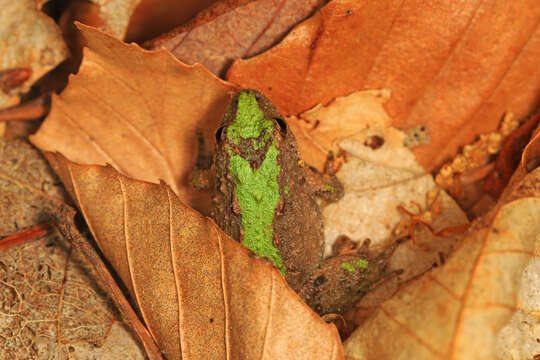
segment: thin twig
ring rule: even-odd
[[[154,340],[131,306],[124,294],[108,270],[105,264],[98,253],[85,237],[81,235],[74,225],[73,220],[74,211],[70,208],[60,210],[60,214],[57,220],[57,227],[62,234],[79,250],[92,265],[98,276],[100,283],[114,301],[118,309],[127,323],[133,330],[140,341],[147,355],[150,360],[164,360]]]

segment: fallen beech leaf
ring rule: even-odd
[[[139,308],[144,320],[166,357],[172,359],[228,358],[249,359],[265,358],[278,359],[339,359],[343,358],[340,339],[334,326],[327,324],[307,307],[287,285],[280,273],[268,262],[253,257],[246,248],[231,239],[216,226],[214,222],[184,205],[166,185],[145,183],[125,177],[110,167],[80,165],[70,162],[60,155],[49,153],[48,158],[55,166],[67,189],[76,201],[104,255],[115,269]]]
[[[363,89],[389,88],[392,92],[392,98],[385,106],[396,127],[407,129],[422,125],[427,129],[429,143],[416,147],[415,153],[420,163],[428,170],[432,170],[454,155],[459,147],[472,141],[478,134],[495,130],[504,111],[511,110],[519,119],[532,112],[536,104],[540,81],[540,69],[537,65],[540,49],[539,9],[534,0],[515,2],[500,1],[484,2],[442,2],[435,4],[410,1],[374,1],[336,0],[330,2],[312,17],[292,30],[280,44],[265,53],[250,59],[236,61],[229,70],[227,79],[242,86],[261,90],[284,114],[295,115],[320,103],[325,105],[334,98]]]
[[[223,6],[222,2],[201,13],[189,24],[150,42],[148,47],[153,48],[163,47],[169,50],[179,59],[188,64],[200,63],[204,65],[215,74],[222,75],[230,65],[232,61],[238,58],[248,58],[264,51],[281,39],[290,28],[308,16],[321,4],[324,0],[303,0],[299,1],[283,0],[260,0],[256,1],[242,1],[249,3],[234,8],[227,12],[223,12]],[[237,6],[237,1],[232,1],[233,5]],[[230,8],[229,1],[224,4]]]
[[[68,50],[62,39],[60,31],[52,19],[40,11],[40,2],[35,0],[4,1],[0,15],[0,108],[11,106],[19,103],[19,96],[28,91],[32,85],[46,73],[52,69],[66,58],[68,54]]]
[[[467,237],[442,268],[436,269],[401,290],[390,300],[382,304],[372,317],[355,332],[345,346],[350,359],[502,359],[529,359],[540,352],[540,344],[536,341],[539,324],[540,299],[538,291],[538,275],[540,240],[538,236],[540,232],[540,170],[538,166],[540,155],[540,133],[526,148],[520,165],[509,186],[492,212],[476,223]]]
[[[188,66],[180,63],[165,50],[151,52],[141,49],[135,44],[128,45],[95,29],[82,25],[78,25],[89,43],[79,73],[71,78],[69,85],[60,96],[53,96],[51,111],[37,134],[31,137],[31,141],[42,150],[60,152],[73,161],[88,164],[109,164],[130,177],[153,182],[163,179],[184,202],[198,210],[208,211],[210,204],[209,193],[193,191],[187,180],[197,156],[197,140],[195,135],[198,128],[202,129],[209,148],[215,143],[214,132],[234,91],[232,86],[216,78],[200,65]]]
[[[0,251],[0,302],[2,306],[0,313],[0,359],[13,359],[69,357],[80,358],[117,358],[122,353],[122,358],[143,359],[144,355],[133,337],[119,319],[111,300],[96,284],[96,277],[87,260],[76,251],[69,250],[71,246],[57,232],[53,231],[38,240]],[[23,143],[0,139],[0,236],[5,236],[50,219],[53,214],[66,205],[67,196],[60,182],[38,151]]]

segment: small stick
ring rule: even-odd
[[[8,236],[0,240],[0,250],[4,250],[9,248],[26,242],[31,240],[35,240],[47,234],[53,230],[52,224],[48,223],[43,223],[31,227],[22,231]]]
[[[49,95],[45,95],[40,97],[22,104],[1,110],[0,111],[0,121],[26,120],[30,120],[37,119],[45,115],[49,112],[50,106]]]
[[[128,324],[133,330],[140,341],[147,355],[150,360],[164,360],[162,355],[154,340],[131,306],[127,299],[107,268],[100,256],[94,248],[79,232],[75,227],[72,219],[74,212],[71,208],[60,210],[60,215],[58,216],[56,225],[58,229],[88,260],[92,265],[98,276],[101,284],[114,301],[120,312]]]

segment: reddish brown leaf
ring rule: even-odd
[[[230,0],[218,3],[207,11],[200,14],[193,22],[149,43],[148,46],[152,48],[164,47],[168,49],[179,59],[188,64],[200,63],[204,65],[217,75],[221,75],[234,59],[251,57],[267,49],[281,39],[291,27],[311,14],[325,0],[303,0],[299,1],[287,0],[252,0],[234,1]],[[227,8],[232,10],[225,12]]]
[[[310,19],[298,26],[277,46],[263,54],[248,60],[238,60],[229,70],[228,79],[243,86],[260,89],[285,113],[295,115],[320,103],[326,104],[334,98],[360,89],[389,88],[392,92],[392,98],[386,106],[395,126],[409,128],[420,124],[425,126],[430,138],[429,144],[418,146],[415,153],[422,165],[428,169],[435,168],[480,133],[495,130],[503,112],[509,109],[521,118],[531,112],[537,100],[540,81],[540,69],[536,61],[540,55],[540,29],[538,25],[540,9],[533,0],[518,2],[499,1],[483,2],[441,2],[434,4],[410,0],[361,2],[350,0],[331,2]]]

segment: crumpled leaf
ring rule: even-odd
[[[55,231],[37,240],[0,251],[0,359],[58,358],[117,358],[122,354],[122,358],[143,359],[144,355],[133,337],[119,319],[111,300],[96,283],[96,277],[90,265],[64,238]],[[4,236],[49,220],[52,214],[66,206],[67,196],[60,182],[38,151],[23,143],[0,139],[0,235]]]
[[[42,12],[40,2],[35,0],[21,0],[19,1],[5,1],[1,4],[2,10],[0,14],[0,108],[19,104],[19,96],[28,91],[35,82],[65,59],[69,55],[60,31],[52,19]]]
[[[281,39],[290,28],[308,16],[321,4],[324,0],[304,0],[298,1],[284,0],[259,0],[253,1],[225,12],[224,5],[230,7],[229,2],[219,2],[214,6],[200,13],[189,25],[181,27],[149,43],[149,48],[156,48],[163,47],[169,50],[179,59],[188,64],[201,63],[216,75],[222,75],[230,65],[232,61],[238,58],[248,58],[264,51]]]
[[[271,263],[253,257],[246,248],[231,239],[216,226],[214,222],[184,205],[168,186],[140,182],[123,176],[110,167],[82,165],[74,164],[58,154],[49,154],[48,158],[56,168],[67,189],[76,201],[104,255],[115,269],[139,308],[144,320],[167,358],[174,359],[227,358],[250,359],[264,358],[279,359],[343,359],[340,339],[334,326],[327,324],[307,307],[287,285],[284,279]]]
[[[74,162],[89,164],[110,164],[123,173],[133,178],[154,182],[164,180],[182,200],[195,209],[208,211],[210,204],[209,193],[194,191],[188,182],[188,177],[195,163],[198,151],[196,133],[197,129],[202,129],[208,148],[213,148],[215,141],[214,132],[234,91],[232,86],[216,78],[200,65],[188,66],[181,64],[165,50],[151,52],[141,49],[135,44],[125,44],[95,29],[79,24],[89,43],[79,73],[71,77],[69,85],[60,96],[53,96],[51,111],[38,132],[30,139],[36,146],[43,150],[60,152]]]
[[[540,132],[526,148],[520,165],[510,184],[497,205],[487,216],[476,223],[467,237],[442,268],[436,269],[401,290],[390,300],[382,304],[372,317],[355,332],[345,346],[348,358],[353,359],[516,359],[529,359],[540,352],[540,344],[536,341],[538,337],[540,304],[538,288],[540,234],[540,167]]]
[[[478,134],[495,130],[504,111],[511,110],[519,118],[526,117],[536,106],[540,80],[540,69],[537,65],[540,49],[539,9],[534,0],[515,2],[500,1],[484,2],[451,2],[429,3],[409,1],[371,1],[342,0],[330,2],[312,17],[293,29],[281,43],[265,53],[250,59],[236,61],[229,70],[227,79],[242,86],[261,90],[285,114],[295,115],[320,103],[325,105],[335,97],[347,95],[357,90],[387,88],[392,91],[392,98],[385,106],[393,120],[393,126],[407,130],[422,125],[426,128],[428,143],[414,148],[418,161],[428,170],[434,169],[456,153],[460,146],[471,142]]]

